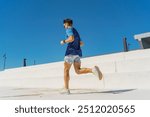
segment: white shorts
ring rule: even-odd
[[[75,62],[79,62],[80,63],[81,62],[80,57],[79,55],[67,55],[66,57],[65,55],[64,61],[70,64],[74,63]]]

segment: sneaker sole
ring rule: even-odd
[[[61,91],[59,92],[60,94],[69,95],[70,93],[70,91],[65,91],[67,92],[63,91],[65,92]]]
[[[98,73],[99,79],[100,80],[102,80],[103,76],[101,71],[100,71],[98,66],[95,66],[96,69]]]

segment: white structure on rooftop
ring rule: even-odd
[[[150,48],[150,32],[146,32],[148,33],[145,33],[134,35],[134,37],[139,43],[142,49]]]

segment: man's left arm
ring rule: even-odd
[[[68,37],[67,39],[61,41],[61,43],[62,45],[66,43],[70,43],[74,41],[74,36],[72,28],[68,28],[67,30],[66,28],[66,33]]]
[[[65,41],[65,43],[70,43],[74,41],[74,36],[72,35],[68,37]]]
[[[62,45],[66,43],[70,43],[74,41],[74,36],[72,35],[67,38],[68,39],[63,40],[60,42]]]

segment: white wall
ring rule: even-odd
[[[71,71],[71,77],[70,86],[73,88],[150,88],[149,84],[150,80],[150,49],[145,49],[147,50],[139,50],[127,52],[118,53],[99,56],[90,57],[82,59],[82,66],[85,67],[93,67],[94,65],[98,65],[102,71],[105,77],[105,84],[104,86],[104,81],[100,81],[91,74],[81,75],[76,75],[72,66]],[[30,87],[35,88],[40,87],[55,88],[59,88],[63,86],[63,62],[57,62],[53,63],[39,65],[26,67],[12,69],[8,69],[4,71],[0,72],[0,87]]]

